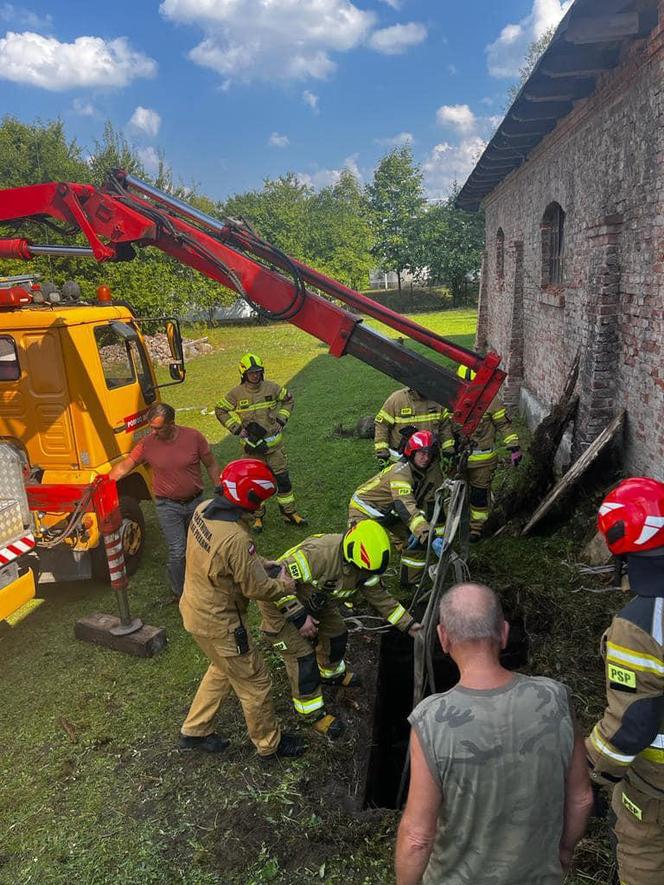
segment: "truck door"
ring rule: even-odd
[[[74,447],[74,436],[69,414],[69,395],[62,353],[57,328],[44,329],[26,329],[15,332],[16,344],[12,336],[3,335],[0,340],[0,355],[2,362],[0,373],[0,434],[20,440],[26,448],[32,464],[43,468],[76,466],[77,459]]]
[[[122,321],[115,320],[94,327],[94,336],[103,375],[105,390],[106,418],[112,428],[119,451],[124,454],[131,448],[135,431],[146,423],[146,412],[148,407],[156,398],[156,387],[144,345],[134,326]]]

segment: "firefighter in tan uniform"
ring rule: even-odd
[[[498,455],[495,448],[498,434],[503,434],[503,443],[510,452],[512,466],[517,467],[521,460],[522,454],[518,435],[512,426],[510,418],[505,407],[495,399],[482,418],[471,439],[471,449],[467,461],[467,470],[470,504],[470,542],[479,541],[489,515],[491,504],[491,487],[493,478],[498,465]],[[475,376],[475,372],[461,365],[457,371],[458,376],[471,381]]]
[[[298,736],[282,734],[276,719],[271,698],[271,681],[261,654],[252,646],[247,627],[248,599],[273,600],[287,619],[306,635],[314,635],[315,625],[292,593],[293,581],[283,569],[279,578],[270,578],[265,569],[266,564],[257,554],[247,526],[243,518],[276,492],[276,479],[263,462],[253,459],[242,459],[228,464],[221,473],[218,495],[196,507],[189,529],[184,590],[179,604],[184,626],[211,662],[197,691],[181,729],[180,747],[220,752],[230,743],[213,732],[213,721],[221,705],[232,689],[241,703],[249,735],[261,757],[298,756],[304,752],[304,744]]]
[[[245,353],[239,363],[241,382],[217,402],[214,414],[226,429],[241,438],[245,456],[262,460],[267,464],[275,475],[277,482],[276,499],[285,522],[297,525],[305,525],[306,521],[296,510],[295,499],[287,467],[287,459],[282,440],[282,431],[290,417],[294,404],[293,396],[288,389],[264,378],[264,364],[258,355]],[[262,507],[256,511],[253,530],[262,531],[266,508]]]
[[[629,582],[634,598],[618,613],[602,638],[602,651],[606,664],[607,704],[603,718],[597,723],[586,742],[592,779],[596,784],[612,787],[612,810],[615,816],[618,870],[621,885],[662,885],[664,881],[664,484],[648,478],[637,477],[623,481],[606,497],[600,508],[598,523],[612,553],[626,557]]]
[[[383,462],[397,462],[401,457],[406,443],[412,434],[419,430],[429,430],[438,440],[442,457],[451,459],[454,455],[455,441],[448,411],[439,404],[425,397],[413,388],[405,388],[396,391],[389,396],[375,417],[375,452],[378,459]]]
[[[419,579],[425,563],[428,535],[432,528],[429,522],[436,490],[444,482],[439,462],[437,442],[430,431],[418,431],[409,438],[400,461],[391,465],[359,487],[353,495],[349,504],[348,520],[350,525],[369,519],[377,520],[386,527],[397,549],[402,552],[401,563],[401,585],[411,584]],[[440,536],[444,531],[444,525],[433,526],[434,533]],[[434,550],[439,556],[442,546],[438,545]]]
[[[373,520],[366,520],[349,529],[345,534],[325,534],[312,536],[285,553],[278,560],[295,580],[295,596],[317,623],[317,643],[315,647],[301,635],[273,603],[261,601],[262,629],[284,659],[291,686],[294,709],[313,726],[314,730],[334,740],[344,731],[343,720],[326,713],[321,685],[338,685],[351,688],[360,685],[359,678],[347,668],[345,660],[348,632],[338,606],[338,601],[347,601],[360,591],[371,605],[392,625],[413,636],[420,627],[402,605],[389,595],[382,584],[380,576],[388,566],[390,555],[390,540],[385,529]]]

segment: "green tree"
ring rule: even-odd
[[[556,26],[551,26],[536,40],[530,43],[527,50],[520,69],[517,81],[509,87],[506,99],[506,109],[513,103],[522,87],[529,77],[539,59],[546,49],[551,41],[556,30]]]
[[[369,219],[370,213],[366,198],[356,177],[350,170],[344,169],[335,184],[325,188],[310,198],[307,216],[307,241],[306,250],[309,263],[328,275],[353,288],[367,288],[370,271],[375,264],[371,251],[373,240]]]
[[[394,150],[382,159],[375,171],[373,181],[367,186],[367,193],[372,213],[371,219],[375,242],[372,252],[384,270],[393,270],[397,273],[398,287],[401,292],[401,276],[404,270],[417,271],[419,255],[419,223],[425,208],[421,169],[414,163],[410,146],[405,146]]]
[[[95,139],[93,148],[88,163],[92,182],[98,186],[102,185],[108,173],[116,167],[143,179],[147,178],[145,169],[136,151],[129,143],[123,134],[114,128],[111,121],[106,121],[101,140]]]
[[[0,188],[9,188],[53,181],[90,181],[90,172],[83,159],[81,149],[75,140],[68,141],[65,135],[63,122],[59,120],[43,123],[25,124],[10,116],[5,116],[0,123]]]
[[[421,234],[422,261],[426,266],[430,280],[447,286],[451,289],[453,305],[462,304],[466,294],[468,280],[479,272],[484,239],[484,221],[482,213],[469,213],[455,207],[454,202],[460,188],[455,184],[448,199],[430,206],[422,220],[420,228]]]
[[[300,260],[306,260],[307,221],[308,207],[314,191],[298,179],[294,173],[288,173],[276,179],[265,179],[262,190],[233,196],[222,205],[223,215],[247,220],[257,231],[259,235],[289,255]]]

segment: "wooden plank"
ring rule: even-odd
[[[594,43],[604,43],[638,35],[640,30],[639,16],[638,12],[631,12],[605,16],[591,17],[592,16],[578,17],[573,20],[564,35],[564,41],[577,45],[584,45]]]
[[[623,411],[612,420],[554,487],[537,508],[521,533],[522,536],[527,534],[534,525],[550,510],[553,505],[583,474],[600,453],[615,437],[622,428],[625,412]]]
[[[571,101],[553,101],[539,102],[519,101],[516,107],[513,106],[510,112],[510,118],[514,120],[521,121],[560,119],[568,114],[572,109],[573,105]]]
[[[535,76],[525,85],[522,97],[530,102],[577,100],[591,94],[595,87],[595,80],[591,77],[563,77],[553,78]]]
[[[166,633],[164,629],[144,624],[137,632],[122,636],[116,636],[110,632],[111,628],[116,627],[120,624],[120,619],[112,615],[100,613],[94,613],[80,619],[75,623],[74,634],[77,639],[140,657],[151,657],[166,646]]]

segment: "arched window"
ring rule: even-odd
[[[562,284],[564,276],[564,237],[565,213],[560,205],[556,202],[551,202],[547,207],[544,213],[541,226],[542,264],[542,285]]]
[[[497,283],[502,286],[504,279],[504,233],[502,228],[498,228],[496,235],[496,275]]]

